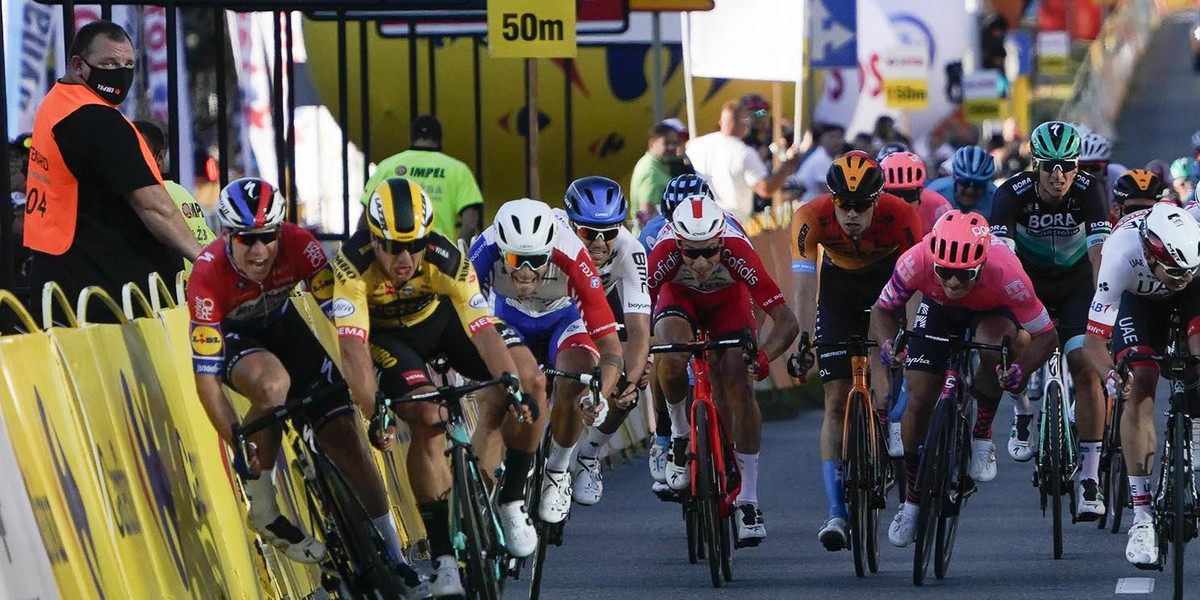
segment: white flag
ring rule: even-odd
[[[776,81],[796,81],[800,75],[803,35],[799,24],[801,20],[801,2],[797,0],[716,0],[714,10],[703,12],[690,12],[689,17],[691,28],[689,41],[693,76]]]
[[[250,152],[246,152],[247,146],[243,144],[243,154],[248,155],[252,153],[258,175],[275,185],[280,185],[277,170],[274,132],[271,101],[271,86],[266,64],[267,50],[261,29],[256,24],[252,14],[227,12],[227,19],[230,28],[233,52],[242,102],[242,127]],[[253,169],[244,169],[248,174]]]

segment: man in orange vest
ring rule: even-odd
[[[39,307],[43,284],[49,281],[59,282],[72,304],[83,288],[97,284],[118,300],[121,286],[130,281],[145,289],[150,272],[157,272],[170,283],[183,266],[182,259],[195,260],[200,248],[164,187],[153,156],[130,122],[116,108],[127,96],[134,74],[135,51],[127,33],[117,24],[102,20],[90,23],[79,30],[69,51],[66,76],[57,82],[45,97],[36,114],[29,161],[26,193],[24,245],[32,250],[30,308]]]

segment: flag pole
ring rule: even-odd
[[[805,74],[809,71],[808,64],[810,53],[808,49],[810,44],[812,28],[809,7],[810,0],[800,0],[800,18],[802,26],[802,41],[800,45],[801,60],[799,61],[800,69],[796,76],[794,94],[793,143],[800,144],[804,134],[804,87],[806,79]]]
[[[685,11],[681,13],[681,38],[683,53],[685,96],[686,100],[688,132],[689,137],[695,139],[699,134],[696,128],[695,101],[694,88],[692,74],[692,64],[690,48],[690,13]]]

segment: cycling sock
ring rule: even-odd
[[[1102,441],[1080,441],[1080,453],[1082,461],[1080,480],[1089,479],[1096,481],[1099,479],[1098,472],[1101,449],[1102,445]]]
[[[832,460],[824,460],[822,464],[824,487],[828,505],[829,516],[847,518],[848,514],[845,504],[845,496],[843,491],[840,461]]]
[[[511,448],[505,451],[503,482],[499,494],[499,504],[505,504],[511,502],[525,500],[525,486],[528,475],[535,458],[533,453]]]
[[[1151,502],[1150,481],[1150,476],[1134,476],[1130,475],[1128,478],[1132,503],[1134,511],[1134,522],[1137,523],[1153,519],[1153,514]]]
[[[686,402],[680,402],[675,404],[668,403],[667,408],[669,415],[671,434],[674,437],[690,437],[690,427],[688,422],[688,418]]]
[[[586,434],[580,447],[579,454],[579,459],[596,459],[601,449],[605,446],[615,433],[604,433],[597,427],[589,426]]]
[[[889,417],[890,422],[900,422],[901,419],[905,411],[907,403],[907,381],[904,379],[900,389],[897,393],[897,398]]]
[[[746,454],[734,451],[741,478],[741,487],[736,500],[737,504],[749,503],[757,505],[757,479],[760,453]]]
[[[978,389],[971,387],[971,393],[977,404],[976,417],[976,421],[972,433],[973,439],[992,439],[992,426],[997,410],[999,403],[999,398],[994,399],[985,397]]]
[[[915,503],[919,502],[919,497],[917,487],[917,474],[919,467],[920,457],[918,453],[905,451],[903,459],[906,475],[906,501],[910,503]]]
[[[671,421],[669,413],[665,405],[662,409],[655,408],[655,435],[668,438],[671,436]],[[667,404],[664,400],[663,404]]]
[[[273,469],[263,469],[257,479],[248,480],[244,481],[244,487],[251,501],[249,512],[250,518],[263,523],[269,523],[275,520],[280,514],[276,499],[276,491],[273,481]]]
[[[453,554],[454,550],[450,539],[449,522],[449,505],[448,500],[443,499],[431,502],[424,502],[419,505],[420,513],[426,530],[431,558],[435,559],[439,557]]]
[[[1026,390],[1016,394],[1009,392],[1003,393],[1012,399],[1014,410],[1014,414],[1018,416],[1028,416],[1034,414],[1036,410],[1035,404],[1029,398]]]
[[[395,520],[390,510],[382,516],[372,518],[372,523],[385,541],[388,557],[397,563],[402,564],[408,564],[404,555]]]
[[[570,465],[571,458],[574,452],[576,446],[572,445],[568,447],[564,447],[552,439],[551,449],[547,459],[545,468],[549,471],[562,472],[566,472]]]

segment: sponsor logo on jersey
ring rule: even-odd
[[[312,279],[309,286],[312,294],[318,301],[324,301],[328,300],[333,296],[334,288],[334,275],[329,269],[321,269]]]
[[[402,375],[405,380],[411,387],[419,384],[429,383],[428,377],[422,370],[410,370],[402,373]]]
[[[214,259],[214,255],[210,252],[206,251],[199,255],[196,260],[197,263],[202,262],[212,262]]]
[[[196,355],[203,356],[214,356],[218,354],[222,346],[222,339],[220,333],[213,327],[205,325],[199,325],[193,327],[191,335],[191,343],[193,351]]]
[[[1113,305],[1099,302],[1093,302],[1090,307],[1090,310],[1095,313],[1102,313],[1108,310]]]
[[[395,170],[395,174],[398,176],[403,176],[408,172],[407,167],[400,165],[402,166],[398,166]]]
[[[1021,280],[1014,280],[1005,285],[1005,293],[1015,302],[1021,302],[1029,300],[1031,296],[1030,292]]]
[[[472,308],[479,309],[486,309],[488,305],[485,297],[481,294],[477,293],[472,295],[467,304]]]
[[[348,299],[344,298],[339,298],[333,302],[333,316],[336,318],[344,318],[353,315],[356,311],[354,303]]]
[[[492,321],[491,316],[483,316],[472,321],[468,324],[468,328],[471,334],[473,335],[491,325]]]
[[[601,277],[592,276],[590,280],[590,287],[594,289],[599,289],[603,284]]]
[[[1136,329],[1132,317],[1127,316],[1120,319],[1117,324],[1120,328],[1122,338],[1124,345],[1129,346],[1137,343],[1137,338]]]
[[[727,247],[723,251],[723,255],[726,260],[724,262],[729,269],[735,272],[749,285],[753,287],[758,284],[759,279],[757,270],[752,267],[744,257],[735,257],[732,250]]]
[[[1023,192],[1032,185],[1033,181],[1032,178],[1022,178],[1012,184],[1012,192],[1015,194],[1019,194]]]
[[[1107,337],[1111,331],[1105,326],[1089,320],[1086,330],[1088,334],[1096,335],[1103,337]]]
[[[197,320],[206,321],[211,321],[215,305],[213,298],[203,297],[195,297],[193,301],[193,310],[194,316]]]
[[[313,268],[319,267],[327,262],[327,259],[322,248],[316,240],[308,242],[310,243],[304,248],[304,254]]]
[[[805,255],[804,254],[806,243],[806,239],[810,231],[810,227],[808,223],[804,223],[799,230],[797,237],[797,245],[801,256]]]
[[[360,327],[342,326],[338,326],[337,331],[338,337],[348,337],[362,340],[366,340],[367,336],[366,330]]]
[[[415,178],[445,178],[445,169],[440,167],[414,167],[409,170],[409,176]]]
[[[1052,214],[1032,214],[1028,216],[1027,223],[1027,227],[1033,229],[1043,229],[1053,227],[1076,228],[1079,224],[1071,213],[1054,213]]]

